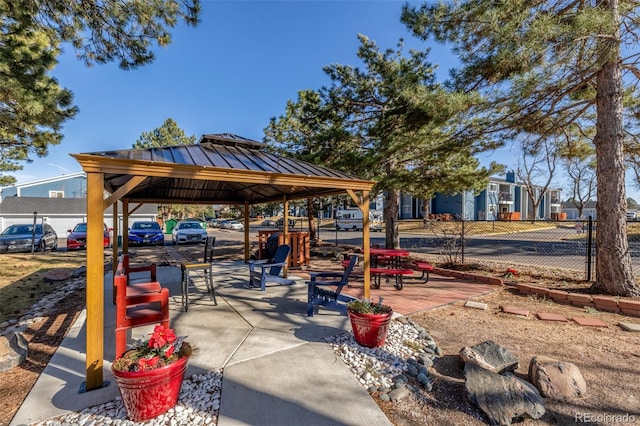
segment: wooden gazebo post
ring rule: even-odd
[[[364,299],[370,299],[370,227],[369,229],[370,221],[369,217],[370,201],[370,191],[366,190],[362,190],[362,198],[358,197],[356,193],[352,190],[348,189],[346,191],[357,205],[363,214],[363,252],[364,260],[363,258],[364,290]]]
[[[85,390],[93,390],[103,387],[104,382],[103,377],[104,329],[103,321],[104,313],[104,258],[103,235],[105,201],[103,197],[104,187],[104,173],[87,173],[87,260],[86,283],[86,303],[87,309],[86,332],[86,381],[84,385]]]
[[[249,262],[250,258],[250,246],[249,223],[249,212],[250,210],[248,201],[245,201],[244,206],[244,258],[245,262]]]
[[[113,217],[112,222],[113,235],[112,242],[112,253],[113,251],[112,260],[112,269],[113,277],[115,277],[118,261],[117,262],[119,248],[118,241],[119,228],[118,211],[118,202],[116,201],[112,206]],[[113,298],[113,302],[115,305],[115,292]]]

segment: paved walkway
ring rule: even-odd
[[[191,292],[189,312],[183,312],[180,305],[180,268],[173,266],[158,267],[159,281],[171,290],[171,327],[198,347],[198,354],[189,363],[187,375],[224,369],[221,402],[218,425],[366,425],[389,425],[388,419],[346,366],[338,360],[323,339],[328,336],[350,331],[348,317],[322,308],[313,318],[306,317],[306,297],[305,272],[299,272],[299,282],[290,286],[271,285],[265,292],[246,288],[248,269],[243,262],[218,262],[215,266],[218,306],[208,299],[203,283]],[[44,371],[10,425],[28,424],[113,400],[119,395],[110,372],[110,361],[114,356],[114,314],[111,295],[111,274],[106,274],[105,282],[104,378],[112,384],[106,388],[78,394],[85,377],[85,313],[81,315]],[[433,275],[427,284],[409,279],[401,292],[389,285],[372,291],[373,295],[380,296],[399,314],[408,314],[484,294],[499,287],[465,282]],[[141,338],[150,331],[150,326],[132,330],[132,338]],[[347,293],[358,296],[362,293],[362,284],[355,281]]]

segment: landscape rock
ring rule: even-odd
[[[512,372],[518,367],[518,359],[504,347],[492,341],[486,341],[470,347],[463,347],[459,354],[465,364],[472,363],[478,366],[495,373]]]
[[[73,270],[69,269],[59,268],[51,269],[46,272],[43,278],[45,282],[51,282],[66,281],[70,279],[73,275]]]
[[[401,400],[406,397],[410,394],[410,392],[408,388],[404,386],[403,386],[396,388],[389,392],[388,395],[391,400],[391,401],[396,402]]]
[[[543,400],[538,391],[532,384],[521,379],[511,373],[499,374],[492,372],[473,363],[465,363],[465,385],[468,398],[488,416],[491,424],[502,425],[511,425],[513,420],[526,416],[537,420],[544,415],[545,411]]]
[[[0,372],[6,371],[21,364],[25,360],[28,353],[28,342],[21,333],[14,332],[6,335],[0,336]]]
[[[556,360],[545,356],[532,357],[529,367],[529,379],[534,386],[539,390],[542,396],[557,400],[562,400],[582,397],[586,395],[587,389],[586,383],[578,367],[573,363]]]

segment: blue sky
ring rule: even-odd
[[[74,92],[74,100],[80,111],[75,118],[64,124],[62,144],[51,146],[47,157],[38,158],[13,175],[22,182],[81,171],[80,165],[68,154],[130,148],[141,134],[157,128],[168,118],[173,118],[188,135],[199,136],[210,133],[232,133],[260,141],[271,117],[282,115],[288,100],[297,98],[297,92],[304,89],[318,89],[329,82],[323,70],[324,66],[335,63],[360,66],[356,53],[359,46],[357,34],[365,34],[382,48],[394,48],[401,37],[405,40],[405,48],[425,49],[428,45],[413,38],[399,20],[403,0],[376,1],[336,0],[314,1],[230,1],[202,0],[201,24],[194,28],[181,24],[173,30],[173,43],[165,48],[155,48],[156,59],[153,63],[132,71],[121,71],[116,64],[97,65],[87,69],[68,45],[53,73],[61,85]],[[456,60],[446,47],[430,43],[430,61],[439,66],[438,77],[444,79]],[[515,168],[516,154],[507,147],[485,156],[482,161],[495,160]]]
[[[89,69],[76,59],[71,47],[67,47],[53,73],[61,85],[74,92],[74,100],[80,111],[74,119],[65,123],[63,143],[51,147],[47,157],[36,159],[14,175],[20,182],[80,171],[80,166],[68,153],[130,148],[141,133],[155,129],[171,116],[188,135],[200,136],[209,133],[232,133],[260,141],[271,117],[284,113],[287,100],[297,98],[298,90],[317,89],[330,82],[323,71],[324,66],[334,63],[357,65],[358,32],[364,34],[384,48],[394,48],[400,38],[404,38],[406,47],[425,47],[413,38],[399,21],[402,1],[219,1],[203,0],[201,22],[196,28],[180,24],[173,32],[173,43],[167,47],[154,49],[157,58],[153,63],[132,71],[121,71],[116,64],[98,65]],[[438,47],[442,54],[433,54],[431,61],[435,64],[451,63],[452,58],[443,47]]]

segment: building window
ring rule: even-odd
[[[49,191],[49,198],[64,198],[64,191]]]

